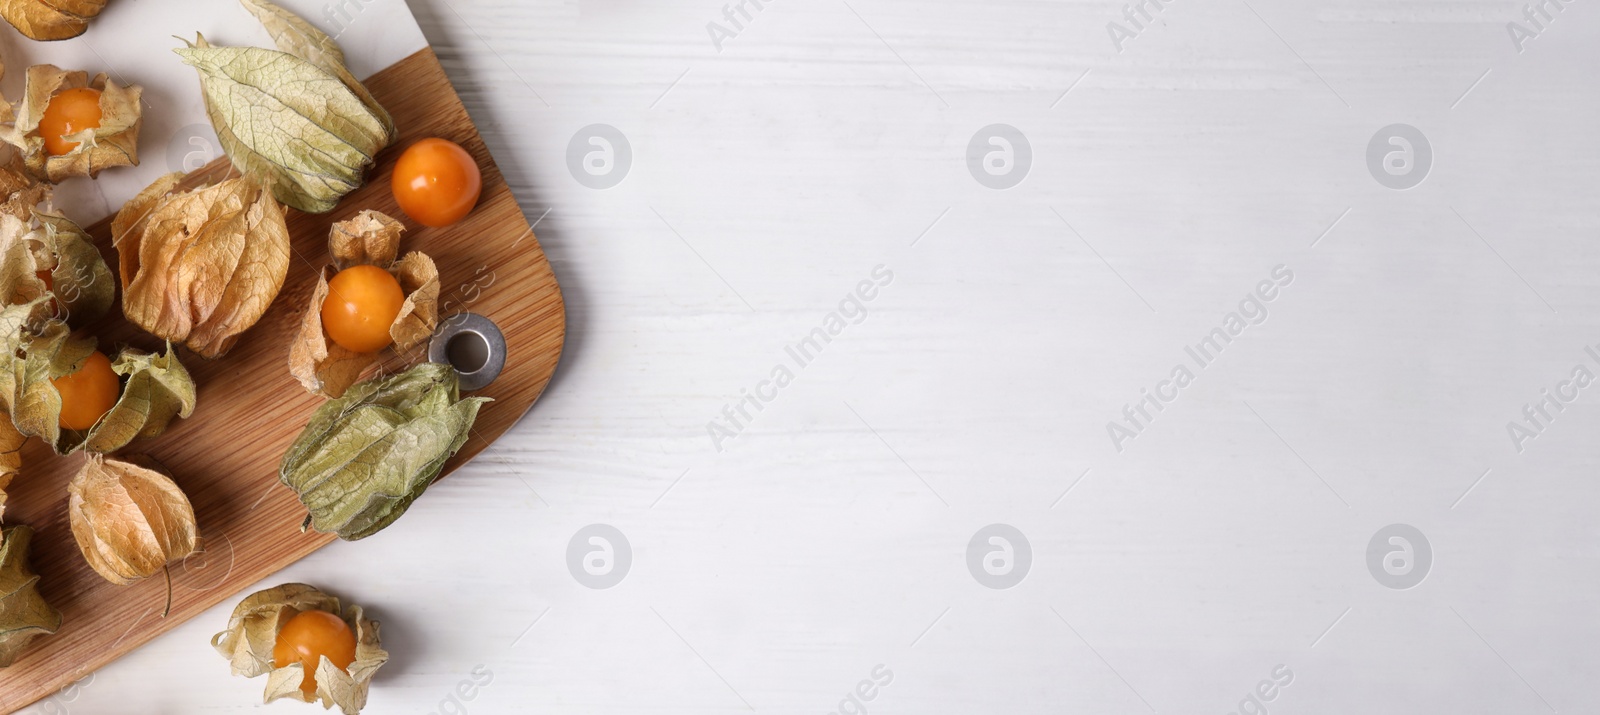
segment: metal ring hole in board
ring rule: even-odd
[[[503,334],[495,323],[482,315],[471,313],[460,313],[443,320],[429,342],[429,358],[431,362],[451,365],[458,372],[462,391],[471,391],[485,388],[502,372],[506,357],[506,345]]]

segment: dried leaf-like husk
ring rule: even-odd
[[[423,362],[400,374],[359,382],[339,398],[326,402],[313,414],[309,424],[286,453],[280,467],[280,481],[295,491],[309,512],[309,524],[321,532],[332,532],[347,540],[357,540],[377,532],[397,519],[437,476],[446,460],[464,445],[481,405],[490,399],[479,397],[460,399],[458,376],[451,366]]]
[[[190,417],[196,405],[196,385],[169,343],[165,354],[148,354],[134,349],[124,349],[112,364],[113,371],[125,378],[122,393],[117,402],[82,439],[81,444],[64,444],[65,452],[80,447],[90,452],[108,453],[119,449],[137,438],[147,438],[160,435],[176,417]]]
[[[80,443],[81,438],[59,428],[59,417],[62,406],[61,397],[51,380],[76,371],[96,347],[94,339],[73,335],[69,326],[60,320],[50,318],[39,322],[39,315],[51,298],[45,297],[26,304],[9,306],[0,311],[0,335],[6,335],[10,346],[0,357],[0,401],[7,410],[16,429],[23,434],[40,438],[60,451],[62,445]],[[7,332],[14,325],[15,332]]]
[[[357,265],[374,265],[389,271],[398,281],[405,299],[389,331],[396,350],[407,350],[428,337],[437,325],[439,282],[437,269],[431,258],[419,252],[411,252],[395,263],[403,224],[381,212],[363,211],[351,219],[334,224],[330,231],[330,250],[335,265],[323,268],[302,318],[299,332],[291,346],[289,360],[290,372],[310,391],[328,397],[339,397],[370,367],[378,362],[381,352],[359,353],[345,349],[327,337],[321,321],[321,308],[329,293],[329,282],[338,271]]]
[[[94,176],[106,168],[138,164],[137,141],[142,121],[141,97],[142,89],[139,85],[121,86],[102,73],[91,79],[84,71],[65,71],[53,65],[36,65],[27,69],[23,101],[14,107],[7,107],[0,116],[0,139],[16,148],[21,155],[24,168],[32,177],[54,183],[76,176]],[[51,99],[60,91],[85,87],[101,91],[99,102],[102,115],[100,126],[62,137],[79,144],[63,155],[51,156],[45,150],[44,141],[37,128]]]
[[[0,528],[0,669],[10,665],[35,637],[56,633],[61,624],[61,614],[43,600],[37,590],[38,577],[32,570],[28,562],[28,550],[33,533],[31,528],[21,525]]]
[[[0,401],[17,433],[39,437],[62,455],[83,448],[96,452],[109,452],[121,448],[135,438],[159,436],[175,417],[188,417],[196,403],[196,385],[169,345],[164,355],[153,355],[125,348],[112,363],[113,371],[124,377],[121,394],[108,412],[88,431],[62,429],[59,424],[62,399],[52,380],[77,371],[96,346],[94,338],[75,335],[67,324],[44,313],[52,299],[48,295],[23,304],[9,305],[0,310],[0,389]],[[0,449],[4,449],[6,435],[0,431]],[[0,459],[0,472],[4,472],[4,462]]]
[[[21,463],[21,449],[26,440],[26,436],[17,431],[9,420],[0,419],[0,518],[3,518],[5,504],[7,499],[6,490],[20,469]]]
[[[24,35],[32,40],[47,41],[62,40],[77,37],[85,31],[89,22],[103,10],[107,0],[0,0],[0,16]]]
[[[387,269],[396,259],[401,235],[405,230],[404,224],[380,211],[364,210],[351,218],[331,225],[329,235],[329,247],[335,268],[341,270],[357,265],[374,265]]]
[[[68,485],[69,500],[68,507],[71,530],[89,565],[105,579],[119,585],[125,585],[157,573],[170,562],[193,553],[197,545],[195,517],[188,498],[169,477],[153,469],[128,462],[105,459],[97,454],[89,453],[81,470]]]
[[[388,113],[368,103],[372,97],[344,71],[331,73],[326,64],[343,57],[318,48],[322,43],[282,18],[288,13],[260,5],[252,10],[276,19],[268,28],[280,44],[304,52],[312,60],[287,51],[250,47],[215,47],[199,37],[195,43],[174,51],[199,71],[208,114],[226,153],[240,173],[258,176],[281,202],[311,214],[332,210],[343,196],[363,184],[363,174],[378,152],[394,140],[395,133]]]
[[[25,304],[46,296],[49,290],[38,274],[41,270],[34,241],[30,240],[35,236],[29,219],[8,213],[0,215],[0,300],[6,305]]]
[[[9,161],[0,165],[0,213],[14,216],[25,221],[31,218],[35,209],[51,197],[51,185],[37,180],[27,174],[22,164],[20,155],[13,153]]]
[[[281,289],[287,273],[290,251],[288,230],[281,206],[257,183],[245,176],[189,192],[177,192],[179,175],[169,175],[158,180],[125,205],[113,222],[114,243],[118,251],[123,289],[122,305],[125,316],[143,329],[166,340],[183,343],[202,357],[213,358],[226,353],[245,331],[260,319]]]
[[[62,216],[43,210],[32,210],[25,219],[12,214],[0,214],[0,298],[8,304],[25,303],[48,294],[54,299],[49,303],[53,313],[76,328],[105,315],[114,300],[115,284],[109,268],[89,237],[76,224]],[[41,274],[49,276],[49,283],[41,279]]]
[[[389,332],[398,349],[406,349],[429,337],[437,327],[438,311],[439,278],[437,268],[431,258],[420,252],[414,251],[406,254],[391,270],[396,277],[406,298]]]
[[[41,225],[36,248],[38,270],[49,270],[52,279],[49,289],[55,298],[57,310],[72,327],[80,327],[105,315],[115,301],[116,282],[103,257],[90,238],[77,224],[61,215],[45,211],[36,211],[35,216]]]
[[[45,293],[28,300],[0,304],[0,362],[9,354],[22,349],[30,335],[37,332],[55,316],[51,308],[52,297]],[[6,392],[0,389],[0,402],[4,399]],[[1,222],[6,217],[0,217]],[[4,372],[0,372],[1,379]]]
[[[290,619],[304,611],[318,610],[338,615],[349,625],[357,640],[355,659],[347,669],[339,669],[324,657],[319,663],[315,675],[317,686],[315,699],[328,708],[337,705],[345,715],[356,715],[366,704],[368,687],[374,674],[388,659],[388,654],[381,648],[378,622],[367,618],[361,606],[352,605],[342,610],[337,598],[305,584],[291,583],[250,594],[233,610],[226,630],[213,636],[212,645],[220,654],[229,659],[232,673],[248,677],[268,675],[264,700],[269,703],[280,698],[308,701],[300,687],[304,677],[303,667],[298,662],[282,668],[275,667],[272,653],[279,632]]]
[[[269,32],[279,50],[296,56],[314,64],[339,78],[383,124],[392,142],[396,132],[391,116],[348,70],[342,50],[334,39],[316,28],[298,16],[266,0],[241,0],[241,4],[257,18]]]
[[[302,611],[319,610],[334,613],[340,612],[339,600],[309,585],[292,583],[254,593],[242,600],[232,612],[226,629],[213,637],[212,645],[220,654],[229,659],[233,674],[252,678],[270,672],[274,667],[272,651],[279,631],[288,620]]]

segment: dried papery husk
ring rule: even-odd
[[[250,177],[242,177],[186,192],[178,190],[179,173],[160,178],[124,206],[112,223],[113,241],[119,256],[124,316],[145,330],[168,341],[181,342],[204,358],[224,355],[247,329],[260,319],[280,291],[287,273],[290,254],[289,234],[282,209],[272,196]]]
[[[36,65],[27,69],[23,101],[0,112],[0,139],[16,148],[22,158],[23,167],[32,177],[54,183],[76,176],[94,176],[106,168],[138,164],[137,140],[142,121],[142,89],[139,85],[121,86],[102,73],[91,79],[86,72],[63,70],[53,65]],[[54,156],[48,154],[38,128],[50,100],[61,91],[85,87],[100,90],[99,104],[102,114],[100,126],[64,136],[65,140],[77,142],[77,146],[65,154]]]
[[[390,333],[397,349],[408,349],[429,337],[437,327],[439,280],[437,267],[430,257],[418,251],[408,253],[390,268],[400,284],[406,299],[390,329]]]
[[[403,224],[380,212],[368,210],[333,225],[330,231],[330,251],[335,262],[321,271],[301,321],[300,330],[291,346],[289,360],[290,372],[310,391],[328,397],[339,397],[370,367],[378,362],[382,352],[358,353],[342,347],[327,337],[321,318],[321,308],[329,293],[329,282],[337,272],[358,265],[374,265],[389,271],[398,282],[406,298],[389,331],[395,349],[403,352],[429,337],[437,325],[439,284],[438,271],[432,259],[419,252],[412,252],[395,262]]]
[[[197,550],[197,533],[193,509],[186,495],[168,476],[152,468],[153,463],[143,459],[144,464],[106,459],[99,454],[88,453],[83,467],[68,485],[68,508],[71,530],[90,567],[113,584],[126,585],[160,572],[172,561],[183,558]]]
[[[349,219],[335,223],[329,229],[329,247],[335,269],[341,270],[357,265],[375,265],[386,268],[395,261],[402,233],[406,230],[403,223],[379,211],[364,210]]]
[[[84,33],[90,21],[104,9],[107,0],[0,0],[0,17],[30,39],[44,41],[64,40],[76,37]]]
[[[343,52],[335,40],[298,16],[266,0],[241,0],[241,4],[260,21],[272,37],[278,49],[314,64],[340,79],[352,93],[356,95],[368,109],[383,125],[391,142],[397,133],[391,115],[376,100],[359,80],[348,70]]]
[[[72,221],[62,216],[41,209],[32,211],[29,219],[10,214],[0,214],[0,297],[8,304],[24,303],[46,295],[53,297],[50,306],[55,314],[74,327],[80,327],[103,316],[114,301],[116,287],[111,271],[87,234]],[[48,276],[48,282],[40,276]]]
[[[81,327],[105,315],[115,302],[116,286],[115,279],[101,254],[85,231],[74,222],[61,215],[45,211],[36,211],[35,216],[41,227],[34,235],[37,270],[49,272],[51,277],[50,292],[54,297],[57,311],[73,328]]]
[[[251,594],[238,604],[231,615],[226,629],[213,637],[212,646],[224,657],[229,659],[233,674],[248,677],[268,675],[264,700],[269,703],[280,698],[321,702],[326,709],[338,706],[345,715],[356,715],[366,704],[368,687],[374,674],[389,658],[381,647],[378,622],[368,618],[361,606],[351,605],[341,610],[339,599],[308,585],[291,583]],[[335,614],[345,621],[356,637],[355,659],[347,669],[338,668],[325,658],[320,660],[314,674],[317,685],[314,698],[308,700],[301,689],[305,671],[299,662],[282,668],[275,667],[273,652],[278,634],[289,620],[300,613],[312,610]]]
[[[52,188],[50,184],[38,181],[27,174],[22,164],[20,155],[13,152],[10,160],[0,166],[0,214],[12,215],[26,222],[30,220],[37,207],[51,198]]]
[[[336,42],[296,16],[264,0],[245,0],[244,4],[266,27],[280,49],[212,46],[202,37],[175,52],[199,71],[208,114],[228,157],[241,173],[257,175],[284,204],[313,214],[332,210],[342,197],[360,186],[377,153],[397,136],[390,116],[349,72]]]
[[[37,637],[54,633],[61,627],[61,614],[43,600],[37,589],[39,576],[33,572],[28,560],[28,551],[33,531],[23,524],[0,528],[0,668],[9,667],[28,645]]]
[[[121,448],[135,439],[155,437],[163,433],[175,418],[189,418],[195,408],[197,391],[194,381],[169,343],[164,354],[146,353],[133,349],[124,349],[112,363],[112,370],[124,378],[122,392],[118,400],[93,428],[82,435],[79,443],[65,443],[59,451],[69,451],[80,447],[90,452],[108,453]]]
[[[6,213],[0,215],[0,300],[6,305],[17,305],[48,297],[49,289],[39,275],[41,268],[31,219]]]
[[[465,444],[481,405],[491,400],[482,397],[460,398],[458,373],[448,365],[421,363],[400,374],[359,382],[341,397],[327,401],[313,413],[309,423],[287,452],[280,466],[280,481],[295,491],[308,512],[308,524],[319,531],[336,533],[344,540],[358,540],[381,530],[401,516],[439,474],[446,460]]]
[[[0,355],[0,397],[16,429],[22,434],[37,437],[61,451],[61,445],[82,442],[81,437],[62,429],[59,424],[62,401],[60,394],[51,381],[76,371],[97,347],[94,338],[73,335],[71,327],[54,317],[37,323],[38,314],[50,299],[45,297],[24,305],[10,306],[0,312],[0,329],[17,324],[18,330],[11,338],[12,347]]]
[[[0,419],[0,519],[3,519],[7,498],[6,491],[21,468],[21,450],[27,438],[15,429],[8,419]]]
[[[52,308],[53,297],[43,294],[30,300],[0,304],[0,382],[3,382],[4,373],[7,368],[6,358],[20,352],[31,338],[42,330],[45,325],[56,317]],[[0,404],[10,394],[9,390],[0,389]]]
[[[196,405],[196,385],[170,345],[164,354],[149,354],[126,347],[112,362],[112,370],[123,378],[120,397],[96,424],[84,432],[60,427],[61,397],[52,380],[77,371],[97,346],[93,338],[75,334],[65,322],[47,315],[52,298],[48,295],[25,304],[6,306],[0,313],[0,400],[17,432],[44,440],[60,455],[83,448],[96,452],[111,452],[138,438],[154,437],[163,432],[174,418],[190,416]],[[0,449],[4,448],[4,434],[0,432]]]

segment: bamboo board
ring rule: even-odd
[[[12,712],[46,696],[329,543],[333,536],[299,532],[305,512],[293,493],[276,481],[279,459],[321,401],[304,390],[287,372],[287,351],[321,266],[328,264],[328,226],[363,209],[381,210],[406,222],[401,251],[422,250],[436,260],[441,276],[441,317],[468,310],[497,322],[507,340],[507,363],[498,380],[476,394],[495,398],[482,409],[467,444],[443,469],[447,475],[490,445],[527,411],[551,379],[564,339],[564,312],[559,287],[532,231],[431,49],[424,49],[367,79],[367,87],[394,116],[401,138],[380,156],[367,185],[347,197],[333,213],[313,216],[290,210],[288,222],[295,254],[279,299],[228,355],[208,363],[185,351],[183,359],[199,386],[198,410],[157,439],[137,441],[124,451],[150,454],[166,466],[194,504],[205,552],[173,566],[174,600],[171,615],[161,619],[166,584],[160,576],[126,587],[113,586],[92,571],[78,551],[67,523],[66,485],[81,464],[81,455],[59,457],[37,440],[30,440],[6,508],[6,523],[28,524],[37,530],[31,555],[44,597],[64,614],[58,634],[38,639],[15,665],[0,671],[0,712]],[[443,229],[425,228],[401,214],[388,187],[397,155],[412,142],[431,135],[456,140],[476,158],[483,172],[483,192],[478,207],[462,223]],[[160,342],[130,325],[116,312],[91,329],[104,349],[126,344],[148,350],[160,349]],[[222,158],[185,179],[193,185],[221,179],[232,170]],[[89,230],[114,270],[117,264],[107,219]],[[425,344],[402,355],[390,354],[381,369],[391,371],[427,358]]]

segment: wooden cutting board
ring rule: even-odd
[[[495,399],[483,407],[466,446],[443,468],[446,475],[489,446],[526,412],[549,382],[562,349],[565,323],[560,289],[531,229],[432,51],[425,49],[367,79],[367,87],[394,116],[401,138],[381,155],[367,185],[346,198],[336,211],[318,216],[290,210],[288,221],[294,252],[284,289],[265,317],[225,356],[209,363],[184,351],[183,360],[199,385],[198,410],[159,438],[134,442],[123,452],[143,452],[165,464],[194,505],[205,551],[173,566],[174,600],[171,614],[162,619],[166,585],[160,576],[121,588],[93,573],[79,552],[68,527],[66,485],[83,461],[82,455],[59,457],[36,439],[29,442],[5,512],[6,522],[28,524],[37,530],[31,553],[43,596],[64,615],[58,634],[38,639],[16,664],[0,671],[0,712],[12,712],[54,692],[219,602],[235,600],[240,591],[332,541],[332,536],[299,531],[305,512],[292,492],[276,481],[280,458],[322,400],[306,392],[287,372],[287,352],[320,268],[328,262],[328,226],[365,209],[381,210],[406,222],[401,251],[421,250],[436,260],[441,276],[441,316],[469,310],[496,321],[508,343],[506,368],[496,381],[478,393]],[[389,177],[399,153],[413,141],[430,136],[449,138],[467,148],[482,167],[484,188],[478,207],[462,223],[443,229],[425,228],[401,214],[389,190]],[[125,343],[150,351],[162,344],[131,325],[115,310],[91,331],[108,352]],[[107,219],[90,229],[112,269],[117,265]],[[404,355],[390,354],[382,368],[390,372],[427,358],[425,344]],[[222,158],[186,179],[195,184],[219,180],[232,170]]]

